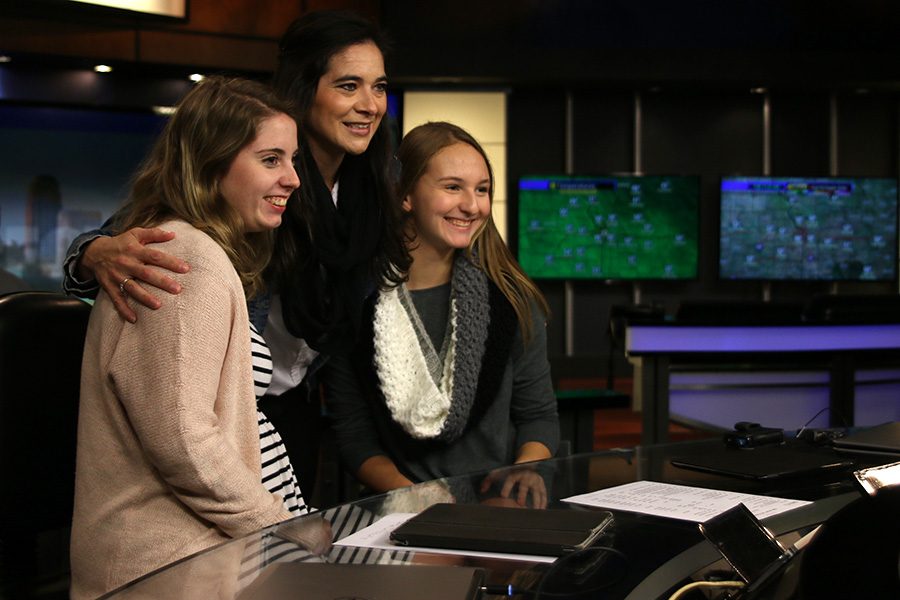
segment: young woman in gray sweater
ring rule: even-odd
[[[524,274],[504,244],[490,215],[494,178],[485,151],[470,134],[450,123],[429,123],[413,129],[404,138],[397,153],[402,167],[397,198],[405,215],[405,232],[412,261],[402,285],[387,285],[369,302],[367,322],[371,328],[350,356],[334,357],[326,369],[327,406],[334,420],[340,452],[345,465],[372,491],[386,491],[421,481],[549,458],[557,451],[559,426],[546,352],[545,321],[548,307],[537,287]],[[524,504],[529,494],[538,506],[545,500],[544,483],[533,470],[521,469],[505,477],[500,494]]]

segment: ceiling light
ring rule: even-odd
[[[194,73],[189,76],[189,79],[194,82],[197,83],[205,79],[205,75],[203,75],[198,73]]]
[[[94,71],[98,73],[109,73],[113,71],[113,69],[111,66],[103,64],[99,64],[94,66]]]

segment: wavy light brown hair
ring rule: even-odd
[[[536,303],[545,316],[549,315],[549,307],[542,293],[521,268],[499,234],[491,212],[473,236],[466,253],[487,275],[490,280],[499,288],[515,310],[524,340],[529,341],[532,335],[532,303]],[[400,201],[411,193],[426,170],[431,159],[444,148],[459,143],[467,144],[476,150],[483,158],[490,177],[489,199],[493,204],[494,176],[490,162],[482,146],[466,130],[447,122],[430,122],[412,129],[403,138],[398,151],[398,158],[401,164],[401,173],[397,193]],[[413,239],[407,239],[408,243],[414,243]]]
[[[203,80],[183,98],[134,177],[128,202],[118,216],[113,227],[119,232],[135,227],[152,227],[172,218],[181,219],[213,238],[225,251],[239,275],[248,298],[264,289],[262,274],[271,256],[273,235],[271,231],[246,233],[241,217],[220,194],[219,183],[240,151],[256,138],[262,120],[280,114],[291,115],[292,107],[267,86],[252,80],[214,76]]]

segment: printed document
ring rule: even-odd
[[[806,505],[811,502],[741,493],[648,481],[640,481],[562,499],[567,502],[595,507],[634,512],[687,521],[703,522],[740,503],[744,504],[757,518],[761,519]]]

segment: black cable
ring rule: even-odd
[[[831,407],[827,406],[821,409],[800,428],[795,435],[795,439],[799,439],[801,435],[812,422],[825,411],[829,411]],[[843,425],[844,427],[848,426],[846,421],[843,416],[839,411],[835,410],[834,413]]]
[[[795,436],[798,439],[802,433],[812,421],[813,421],[820,415],[831,407],[826,406],[820,410],[811,418],[805,423],[801,427],[797,432]]]

